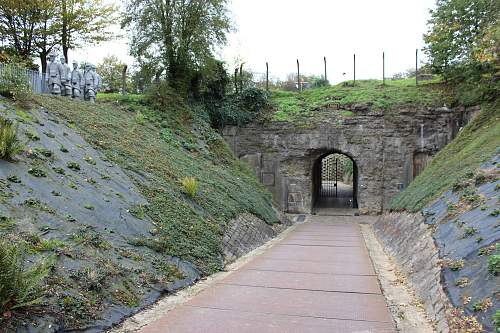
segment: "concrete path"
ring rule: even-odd
[[[145,327],[142,332],[149,333],[161,332],[190,333],[222,333],[227,332],[248,333],[309,332],[313,333],[332,332],[344,333],[351,332],[396,332],[361,234],[356,217],[311,216],[306,223],[298,226],[281,241],[242,267],[214,285],[206,289],[187,302],[167,313],[160,319]]]

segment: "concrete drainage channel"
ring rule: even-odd
[[[384,250],[382,246],[377,239],[372,228],[372,223],[364,223],[360,224],[361,231],[381,287],[382,292],[385,297],[388,306],[399,332],[410,333],[430,333],[437,332],[434,324],[430,322],[422,304],[415,295],[415,291],[411,288],[405,276],[398,267],[392,258]]]

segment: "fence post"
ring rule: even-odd
[[[43,73],[41,73],[41,79],[40,77],[41,83],[41,93],[48,93],[48,89],[46,81],[46,73],[41,72]]]
[[[353,82],[353,86],[355,85],[356,81],[356,56],[354,53],[353,62],[353,69],[354,73],[353,75],[354,79]]]
[[[329,80],[327,78],[327,63],[326,56],[324,56],[324,77],[325,81]]]
[[[239,70],[237,66],[235,69],[234,76],[234,81],[235,93],[238,94],[238,82],[237,84],[238,70]]]
[[[127,95],[126,81],[127,65],[124,65],[122,71],[122,95]]]
[[[243,90],[243,67],[244,63],[243,62],[240,66],[240,92],[244,91]]]
[[[415,75],[416,85],[418,85],[418,49],[416,49],[416,54],[415,52],[416,57],[415,66]]]
[[[266,64],[266,91],[269,91],[269,66],[267,61]]]
[[[383,52],[383,84],[385,87],[385,52]]]
[[[297,71],[298,77],[297,75],[298,86],[298,90],[301,91],[302,91],[302,86],[300,80],[300,66],[298,58],[297,60]]]

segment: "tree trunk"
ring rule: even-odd
[[[48,53],[44,52],[41,52],[39,55],[41,63],[41,73],[46,73],[47,65],[47,57]]]
[[[63,44],[63,54],[67,62],[69,63],[68,53],[69,49],[68,46]]]
[[[61,42],[63,50],[63,54],[67,62],[69,62],[68,55],[68,45],[69,47],[68,38],[68,19],[67,6],[67,2],[68,1],[65,0],[61,1],[62,11],[62,23],[61,38]]]

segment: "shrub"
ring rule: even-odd
[[[311,83],[312,88],[316,88],[330,86],[329,81],[322,76],[320,77],[313,77],[311,78],[312,84]]]
[[[197,180],[193,177],[184,177],[181,181],[182,186],[183,186],[185,191],[189,196],[193,198],[196,196],[198,189],[198,184]]]
[[[25,102],[30,99],[32,93],[28,77],[24,73],[17,71],[11,66],[5,66],[3,70],[0,74],[0,95],[10,98],[20,102]]]
[[[204,84],[202,93],[204,100],[222,101],[226,95],[226,91],[230,83],[230,79],[224,67],[224,63],[216,60],[213,60],[205,69],[203,74],[204,78]]]
[[[40,263],[30,268],[26,267],[26,254],[25,250],[4,240],[0,240],[0,314],[4,314],[12,310],[30,306],[39,303],[43,294],[42,282],[48,274],[50,267],[45,263]]]
[[[23,151],[23,146],[17,137],[17,126],[13,124],[10,120],[0,117],[0,158],[10,160],[16,155]]]
[[[163,112],[172,116],[184,118],[187,116],[190,116],[190,111],[186,104],[184,98],[177,93],[166,81],[161,81],[151,85],[148,89],[147,89],[144,100],[146,104],[150,106],[154,109],[158,111]]]
[[[264,90],[256,88],[249,88],[244,90],[240,93],[227,96],[222,102],[214,103],[214,100],[205,100],[205,107],[208,111],[212,127],[218,128],[222,128],[227,125],[233,125],[240,126],[257,119],[261,114],[261,112],[270,108],[269,94]]]

